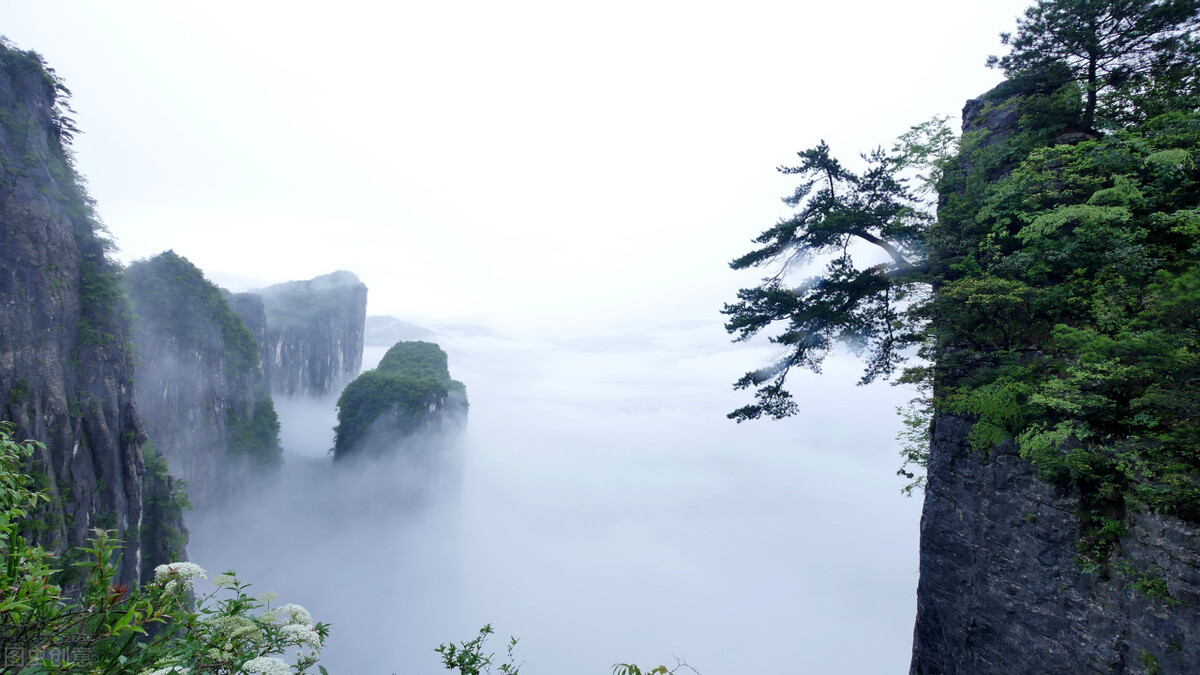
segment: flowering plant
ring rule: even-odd
[[[30,488],[31,479],[21,468],[40,444],[13,442],[10,426],[0,423],[0,647],[0,673],[35,675],[82,673],[97,675],[302,675],[314,666],[327,675],[317,662],[329,632],[327,624],[314,623],[310,613],[295,603],[271,609],[272,595],[253,596],[232,571],[213,578],[211,592],[196,596],[196,583],[207,579],[207,572],[193,562],[176,562],[156,567],[153,581],[132,588],[116,582],[120,543],[109,530],[96,529],[88,545],[81,548],[84,582],[78,594],[68,594],[52,581],[60,571],[52,554],[24,539],[20,530],[45,495]]]

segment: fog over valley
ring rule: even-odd
[[[495,628],[484,652],[502,656],[510,635],[523,675],[612,672],[614,663],[689,665],[705,675],[768,672],[843,674],[906,672],[912,654],[922,494],[904,497],[898,408],[917,396],[914,387],[880,380],[864,386],[862,345],[835,344],[818,374],[796,364],[787,377],[797,414],[735,423],[728,414],[755,401],[755,388],[732,389],[746,372],[772,368],[786,351],[763,335],[733,343],[721,308],[772,274],[799,287],[833,256],[731,271],[730,261],[755,247],[754,238],[793,211],[779,200],[796,192],[796,152],[828,142],[850,171],[863,171],[869,152],[938,114],[957,130],[963,102],[1002,80],[983,60],[1027,0],[728,4],[665,2],[282,3],[43,0],[0,4],[0,31],[16,49],[37,51],[70,91],[75,137],[68,149],[104,224],[85,240],[114,264],[113,298],[130,296],[131,351],[100,341],[96,359],[130,364],[132,401],[118,378],[91,377],[126,396],[111,430],[130,468],[146,456],[146,520],[117,521],[127,537],[142,537],[147,562],[174,557],[180,541],[146,532],[187,524],[186,556],[211,578],[232,570],[256,592],[273,591],[331,626],[320,660],[332,675],[432,675],[445,670],[436,648]],[[127,568],[117,582],[153,581],[153,568]],[[195,507],[179,515],[177,478]],[[283,625],[312,639],[310,621]],[[166,662],[146,665],[145,673],[166,675]]]
[[[438,672],[435,645],[471,637],[485,622],[521,640],[517,653],[530,672],[603,670],[613,662],[673,663],[676,655],[706,673],[775,667],[782,654],[802,672],[880,672],[904,667],[910,648],[919,500],[900,497],[894,408],[908,399],[907,391],[885,385],[856,388],[858,364],[848,357],[831,361],[819,398],[797,419],[773,424],[733,425],[723,416],[738,400],[726,385],[746,353],[728,345],[719,326],[639,326],[634,336],[603,336],[612,349],[545,338],[436,333],[435,340],[448,350],[453,377],[467,383],[472,403],[464,441],[462,482],[414,507],[398,502],[387,487],[404,481],[406,466],[373,463],[332,473],[322,461],[332,444],[333,408],[279,401],[287,463],[279,482],[228,509],[190,515],[192,557],[216,568],[228,568],[302,603],[335,629],[325,653],[331,672]],[[383,355],[380,347],[367,347],[364,368]],[[866,432],[864,415],[884,418]],[[869,634],[871,650],[856,648]]]

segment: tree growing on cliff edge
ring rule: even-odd
[[[1065,62],[1083,85],[1086,97],[1082,125],[1089,130],[1094,126],[1099,95],[1102,90],[1126,87],[1145,87],[1147,79],[1181,77],[1180,68],[1194,57],[1195,32],[1200,22],[1200,0],[1038,0],[1018,21],[1016,33],[1001,33],[1002,42],[1012,48],[1008,56],[989,56],[988,65],[1002,68],[1007,76],[1044,68],[1055,62]]]
[[[738,290],[738,303],[726,304],[722,312],[729,317],[725,328],[743,342],[775,323],[786,323],[785,331],[768,339],[786,348],[785,354],[769,367],[749,372],[734,384],[736,389],[756,388],[756,402],[728,414],[739,422],[767,415],[777,420],[795,413],[798,407],[784,386],[789,371],[796,366],[818,371],[826,355],[840,341],[869,353],[863,384],[894,372],[907,349],[922,340],[920,323],[914,319],[909,303],[922,280],[925,266],[922,239],[931,219],[920,207],[900,173],[916,154],[889,155],[879,149],[862,157],[868,163],[863,173],[852,172],[831,156],[829,146],[824,143],[799,153],[800,166],[778,168],[781,173],[801,176],[801,183],[784,202],[797,210],[754,240],[762,246],[731,262],[734,269],[776,265],[778,270],[755,287]],[[795,286],[787,284],[787,274],[818,256],[828,256],[823,273]],[[937,129],[914,127],[914,133],[928,135]],[[902,139],[912,149],[918,138]]]

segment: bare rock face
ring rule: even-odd
[[[125,283],[135,311],[134,338],[137,349],[136,392],[142,419],[153,446],[169,463],[172,474],[186,481],[189,498],[197,508],[236,497],[248,481],[279,465],[282,457],[278,438],[279,424],[259,362],[259,348],[251,331],[231,308],[227,296],[186,259],[170,250],[155,257],[130,264]]]
[[[265,339],[260,344],[262,362],[273,393],[281,396],[318,398],[333,395],[358,374],[362,364],[366,311],[367,287],[351,272],[339,271],[307,280],[279,284],[254,292],[262,298],[266,319]]]
[[[143,432],[134,403],[128,317],[119,285],[120,268],[106,257],[107,241],[65,148],[73,128],[65,114],[61,84],[35,54],[0,45],[0,394],[5,402],[0,416],[16,424],[15,436],[44,442],[32,468],[40,489],[50,495],[53,502],[37,515],[35,537],[62,555],[86,541],[92,527],[112,528],[126,544],[119,582],[135,581],[143,561],[139,553],[142,520]]]
[[[267,339],[265,306],[262,297],[253,293],[228,293],[226,298],[231,309],[238,315],[258,346],[260,367],[268,390],[270,389],[269,374],[265,364],[266,351],[264,347]]]
[[[915,675],[1030,673],[1061,674],[1093,673],[1200,672],[1200,562],[1200,528],[1171,517],[1152,513],[1135,514],[1107,571],[1083,571],[1076,559],[1081,526],[1079,495],[1060,491],[1038,479],[1028,461],[1020,457],[1011,441],[985,456],[969,447],[970,421],[944,414],[935,421],[921,531],[920,576],[911,673]]]

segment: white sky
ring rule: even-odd
[[[371,312],[529,328],[586,331],[643,317],[708,318],[755,274],[732,274],[725,265],[785,211],[779,200],[793,185],[773,170],[824,137],[843,158],[885,143],[933,114],[952,114],[1000,79],[982,63],[1024,5],[1024,1],[810,2],[341,2],[325,4],[216,0],[201,2],[2,0],[0,30],[21,47],[39,50],[72,88],[82,135],[76,143],[79,164],[127,260],[173,248],[228,286],[308,277],[342,267],[357,272],[372,289]]]
[[[472,404],[461,528],[465,554],[426,589],[406,571],[412,549],[383,541],[371,524],[354,532],[398,561],[393,588],[373,581],[372,558],[354,552],[337,571],[320,541],[285,570],[254,530],[195,517],[191,550],[202,565],[246,571],[335,624],[330,672],[432,672],[430,647],[444,640],[469,638],[484,621],[521,638],[529,673],[604,672],[613,660],[665,661],[675,653],[707,672],[901,673],[907,666],[915,602],[919,501],[900,498],[893,409],[910,395],[887,386],[853,387],[860,365],[837,357],[822,376],[803,373],[791,378],[802,414],[786,422],[733,425],[723,415],[751,398],[728,385],[771,357],[768,347],[727,343],[719,308],[760,275],[726,267],[783,214],[794,182],[774,170],[824,138],[843,160],[882,144],[936,114],[952,114],[1001,79],[982,65],[1027,0],[944,0],[808,2],[338,2],[0,0],[0,34],[43,54],[75,93],[78,162],[126,261],[173,249],[234,290],[349,268],[370,286],[369,310],[435,326],[477,324],[496,332],[443,332],[453,374],[466,383]],[[312,446],[288,451],[320,455],[328,446],[333,406],[283,417]],[[381,621],[371,603],[396,609]],[[451,610],[444,594],[462,594]]]

